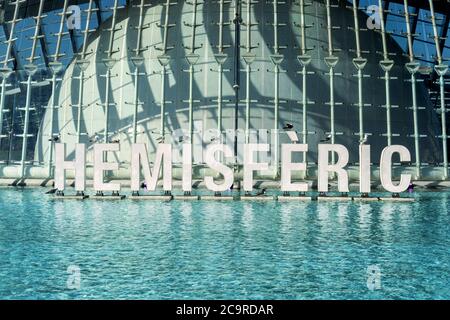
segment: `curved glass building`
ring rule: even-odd
[[[250,1],[171,1],[117,0],[63,1],[36,0],[23,2],[4,2],[2,10],[2,41],[0,155],[3,162],[0,175],[13,178],[51,177],[55,142],[64,142],[70,158],[77,142],[88,145],[88,162],[92,160],[91,148],[94,143],[120,143],[121,151],[113,157],[122,164],[117,176],[127,177],[131,143],[147,143],[151,160],[159,143],[172,143],[177,151],[183,143],[193,143],[193,163],[201,167],[204,162],[203,151],[209,143],[225,142],[237,151],[238,162],[242,160],[242,144],[247,143],[269,143],[271,147],[268,159],[276,174],[281,144],[293,141],[310,145],[306,160],[313,166],[317,159],[317,143],[344,144],[350,150],[350,163],[358,165],[358,145],[363,142],[372,145],[372,162],[377,163],[382,149],[387,145],[398,144],[407,146],[413,156],[410,168],[418,179],[444,179],[448,177],[447,125],[450,43],[446,36],[448,30],[450,6],[447,1],[346,1],[342,0]]]

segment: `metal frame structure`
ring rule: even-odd
[[[4,62],[3,60],[3,65],[0,71],[0,75],[2,78],[0,98],[0,142],[2,138],[10,138],[10,135],[3,135],[3,130],[4,114],[10,110],[5,110],[6,90],[8,86],[7,81],[9,77],[14,71],[8,66],[9,62],[13,61],[15,64],[15,68],[17,71],[17,59],[15,54],[13,54],[14,50],[13,44],[16,41],[15,34],[16,23],[22,19],[18,19],[20,4],[26,1],[22,0],[18,0],[15,2],[10,4],[14,6],[14,12],[12,20],[7,22],[10,26],[9,35],[6,41],[7,47]],[[5,35],[7,34],[6,29],[7,31],[6,25],[4,25]]]
[[[161,49],[162,53],[158,58],[160,64],[162,68],[161,71],[161,78],[160,117],[160,140],[161,142],[165,141],[165,107],[167,103],[172,103],[172,101],[166,100],[165,91],[166,93],[166,81],[167,67],[170,61],[170,57],[167,53],[172,49],[168,44],[168,37],[170,29],[177,25],[169,23],[170,19],[170,7],[176,5],[176,2],[170,2],[170,0],[167,0],[165,4],[165,16],[163,28],[163,44]]]
[[[362,56],[362,51],[360,41],[360,32],[358,11],[357,0],[353,0],[354,31],[355,35],[356,56],[353,60],[353,64],[357,70],[358,88],[358,104],[357,102],[358,109],[359,129],[358,134],[360,143],[363,143],[365,134],[364,129],[364,108],[371,105],[364,103],[363,92],[363,79],[366,75],[363,74],[365,66],[367,65],[367,59]]]
[[[218,65],[218,82],[217,107],[217,133],[218,137],[215,138],[219,141],[221,141],[216,138],[221,138],[222,126],[222,113],[223,103],[226,102],[223,96],[223,75],[225,71],[231,71],[223,68],[223,66],[228,58],[228,55],[224,51],[228,46],[224,44],[223,39],[224,27],[231,24],[228,22],[224,21],[224,12],[225,4],[231,3],[231,1],[219,0],[219,20],[217,23],[219,30],[218,42],[217,48],[219,52],[214,55],[216,61]]]
[[[22,180],[25,176],[25,167],[26,157],[28,138],[34,136],[34,134],[29,134],[29,126],[30,112],[36,110],[31,105],[32,77],[36,73],[38,66],[33,63],[37,59],[36,54],[36,49],[38,41],[41,37],[39,34],[42,21],[43,15],[44,0],[40,0],[39,4],[39,8],[38,15],[34,17],[35,21],[34,36],[30,38],[33,40],[30,55],[28,59],[29,64],[25,65],[24,67],[27,74],[26,89],[26,100],[24,108],[18,108],[19,111],[24,111],[24,122],[23,133],[15,135],[16,136],[22,138],[22,147],[20,165],[20,177]]]
[[[334,48],[333,43],[332,31],[335,29],[340,29],[340,27],[332,25],[331,14],[331,8],[332,6],[330,0],[326,0],[326,17],[327,39],[327,55],[324,59],[326,65],[328,66],[329,70],[328,74],[329,78],[329,95],[330,99],[328,103],[326,103],[330,109],[330,132],[328,133],[330,136],[330,143],[335,144],[336,135],[340,135],[341,133],[336,131],[335,126],[335,106],[342,105],[342,103],[335,101],[335,88],[334,86],[335,76],[342,75],[335,72],[335,68],[339,62],[339,57],[334,53],[339,50]],[[335,154],[334,151],[331,155],[332,163],[335,163]]]
[[[79,54],[76,61],[76,65],[79,70],[79,77],[77,78],[79,81],[78,104],[74,105],[70,105],[74,108],[77,108],[77,122],[76,129],[77,143],[80,143],[82,134],[81,129],[81,121],[82,113],[83,109],[88,106],[83,103],[84,91],[85,72],[89,65],[89,61],[86,59],[88,54],[87,49],[88,41],[88,37],[90,33],[94,31],[90,29],[90,24],[92,13],[98,10],[98,8],[93,8],[94,0],[89,1],[88,9],[85,11],[87,15],[85,28],[83,31],[83,43]],[[92,125],[93,113],[91,116],[91,127]]]
[[[443,153],[443,179],[448,179],[448,163],[447,140],[447,136],[446,113],[447,111],[445,103],[445,84],[444,77],[448,71],[449,66],[443,63],[442,53],[440,45],[441,45],[441,39],[439,34],[437,30],[435,12],[433,2],[433,0],[428,0],[429,4],[431,16],[430,16],[433,29],[433,37],[435,41],[436,53],[437,57],[436,62],[437,62],[434,67],[435,71],[439,77],[439,81],[440,99],[441,104],[440,109],[441,114],[442,136],[441,134]]]
[[[194,103],[199,103],[200,100],[194,99],[193,95],[194,85],[194,75],[196,72],[195,67],[200,57],[195,51],[202,46],[196,46],[196,29],[203,24],[197,23],[197,10],[199,5],[203,5],[197,0],[187,1],[186,4],[192,6],[192,12],[191,23],[184,22],[185,26],[190,27],[191,29],[190,45],[184,46],[190,52],[184,56],[189,66],[189,70],[182,70],[188,73],[189,77],[189,95],[188,99],[182,102],[188,103],[189,112],[188,110],[189,117],[188,124],[188,131],[189,141],[191,148],[191,153],[192,155],[194,130],[193,127],[193,113]]]
[[[270,57],[271,60],[274,66],[274,100],[272,101],[274,105],[274,119],[273,136],[274,140],[273,147],[273,171],[274,178],[278,178],[279,173],[279,114],[280,104],[284,102],[279,97],[279,93],[280,89],[279,84],[280,73],[283,72],[280,66],[284,59],[284,55],[279,51],[285,47],[280,45],[278,39],[279,28],[287,25],[278,21],[278,6],[282,4],[277,0],[273,0],[273,32],[274,36],[273,43],[273,49],[274,53]]]
[[[130,59],[135,67],[133,75],[134,81],[134,99],[133,103],[125,103],[128,104],[133,105],[133,107],[132,138],[133,143],[136,143],[138,134],[137,130],[138,118],[138,107],[145,104],[139,101],[139,79],[141,76],[145,77],[148,75],[144,72],[139,72],[140,67],[144,64],[145,60],[141,53],[142,53],[148,49],[142,47],[142,36],[143,30],[147,28],[144,24],[144,9],[149,6],[145,4],[145,0],[140,0],[140,4],[133,6],[139,9],[139,20],[138,25],[133,28],[137,31],[137,37],[136,46],[133,50],[134,54]],[[163,122],[162,124],[161,124],[163,129]]]
[[[299,4],[300,14],[300,20],[301,44],[300,55],[297,56],[297,58],[302,67],[302,70],[298,72],[302,75],[302,98],[301,102],[302,108],[302,143],[307,144],[308,139],[307,114],[307,109],[309,104],[307,96],[307,75],[309,74],[307,68],[310,65],[312,58],[308,53],[309,50],[306,43],[306,30],[312,26],[306,24],[305,13],[305,8],[307,5],[304,0],[300,0]],[[307,163],[306,151],[303,155],[303,161]],[[312,70],[310,73],[314,73]]]
[[[378,0],[379,2],[379,9],[380,23],[382,39],[383,53],[382,51],[383,60],[380,60],[379,64],[384,73],[384,76],[380,78],[383,79],[385,83],[385,87],[386,101],[384,106],[383,106],[386,110],[386,131],[385,135],[387,138],[387,144],[389,147],[392,143],[392,137],[394,136],[392,132],[391,117],[391,109],[395,107],[391,103],[391,96],[390,81],[395,78],[391,77],[390,74],[391,71],[394,66],[394,61],[390,59],[389,54],[387,47],[387,43],[385,13],[385,8],[383,4],[382,0]]]
[[[241,5],[240,0],[234,0],[234,16],[233,23],[235,27],[234,32],[234,59],[233,63],[234,67],[233,88],[234,92],[234,157],[235,171],[237,170],[238,164],[238,135],[239,105],[240,79],[240,48],[241,44],[240,37],[240,33],[242,21],[241,12]]]
[[[60,106],[55,104],[55,97],[57,85],[60,80],[62,79],[58,79],[58,75],[61,71],[63,67],[62,63],[60,62],[60,58],[64,56],[61,52],[61,46],[62,40],[64,36],[68,35],[68,32],[64,32],[64,25],[68,11],[69,0],[64,0],[63,10],[60,14],[60,22],[59,29],[58,33],[53,35],[56,36],[57,40],[56,46],[54,54],[49,57],[54,59],[50,62],[48,64],[52,72],[51,85],[52,83],[51,96],[49,103],[47,107],[50,111],[50,124],[48,130],[48,137],[51,142],[50,144],[47,161],[47,169],[49,179],[53,176],[52,170],[53,158],[53,146],[55,139],[59,139],[59,133],[55,136],[53,123],[54,121],[54,113]]]
[[[110,32],[108,48],[104,53],[106,53],[107,57],[103,59],[103,63],[104,63],[107,69],[106,74],[100,76],[105,78],[105,94],[104,92],[105,99],[104,103],[97,104],[103,107],[105,111],[104,116],[104,135],[103,139],[104,143],[109,143],[109,108],[117,106],[115,102],[110,102],[110,86],[112,74],[111,75],[111,70],[117,61],[117,60],[112,57],[112,55],[121,50],[118,48],[116,52],[113,47],[114,39],[115,32],[117,31],[116,26],[117,11],[119,8],[118,4],[118,0],[114,0],[114,4],[110,9],[112,12],[111,27],[108,31]],[[106,161],[106,154],[105,159]]]
[[[406,28],[406,33],[408,44],[408,52],[409,62],[405,66],[408,71],[411,75],[412,99],[413,124],[414,128],[414,135],[413,135],[415,147],[416,173],[416,177],[419,178],[421,173],[420,148],[419,140],[420,134],[418,128],[418,112],[419,108],[417,104],[417,80],[416,75],[420,67],[420,63],[415,60],[413,45],[413,37],[411,29],[411,24],[409,11],[408,6],[408,0],[404,0],[404,5]]]
[[[249,0],[245,1],[246,7],[246,20],[244,24],[246,28],[246,37],[245,52],[242,56],[246,67],[245,69],[246,79],[245,77],[246,86],[245,109],[245,142],[248,143],[250,142],[250,130],[251,108],[251,104],[257,102],[257,100],[251,98],[250,87],[250,78],[252,71],[251,65],[254,61],[256,57],[256,54],[252,52],[253,46],[251,40],[251,36],[252,26],[258,25],[257,23],[253,23],[251,18],[252,16],[251,11],[252,5],[258,3],[257,1]]]
[[[385,84],[386,133],[387,144],[392,145],[392,138],[397,135],[391,121],[392,106],[390,81],[395,78],[390,74],[394,65],[387,47],[387,26],[389,15],[395,15],[389,9],[391,3],[403,5],[406,32],[402,36],[406,37],[408,62],[405,66],[410,75],[412,102],[411,112],[414,130],[411,136],[414,140],[416,178],[420,178],[422,167],[420,152],[420,139],[425,136],[419,132],[420,107],[417,101],[417,83],[424,80],[421,63],[433,63],[416,56],[414,52],[420,10],[428,10],[433,33],[432,37],[436,51],[436,58],[434,62],[434,73],[430,75],[430,90],[440,116],[443,158],[442,167],[442,179],[448,179],[448,98],[449,82],[447,77],[448,65],[444,50],[449,27],[450,5],[448,1],[391,0],[387,1],[378,0],[379,14],[381,21],[380,29],[383,49],[380,64],[385,76],[381,77]],[[68,0],[52,2],[51,10],[60,10],[59,31],[53,35],[56,39],[55,53],[47,55],[46,35],[41,28],[49,0],[38,0],[28,1],[18,0],[5,4],[5,17],[7,21],[3,25],[6,37],[6,51],[0,72],[2,77],[0,99],[0,141],[9,137],[4,132],[5,113],[11,111],[6,106],[9,75],[23,67],[27,74],[26,87],[25,108],[14,107],[12,111],[24,111],[23,133],[14,136],[22,138],[22,146],[20,162],[20,177],[24,179],[28,138],[33,135],[28,131],[30,127],[31,97],[33,85],[32,78],[38,67],[33,63],[38,59],[36,52],[38,43],[42,51],[45,65],[51,72],[51,98],[46,108],[50,109],[51,120],[57,107],[54,96],[59,80],[57,76],[63,67],[60,60],[62,40],[66,34],[70,36],[74,50],[78,50],[73,32],[64,32],[64,25],[70,12],[69,8],[73,1]],[[234,84],[235,96],[235,129],[238,129],[239,103],[245,103],[245,142],[249,142],[252,103],[259,102],[252,97],[250,76],[255,55],[251,39],[252,27],[257,24],[252,21],[252,7],[257,1],[247,0],[242,2],[235,0]],[[280,29],[284,24],[278,21],[278,9],[284,2],[273,0],[273,53],[269,56],[273,64],[274,90],[273,108],[274,112],[274,175],[278,176],[279,148],[279,111],[283,101],[279,98],[281,65],[284,59],[279,42]],[[79,76],[78,103],[71,106],[77,109],[76,135],[77,143],[81,141],[82,110],[87,106],[83,104],[84,84],[86,79],[88,34],[94,31],[90,29],[92,13],[96,12],[99,24],[102,19],[101,0],[80,0],[76,4],[87,3],[86,27],[83,31],[83,42],[77,56],[76,64],[80,70]],[[305,9],[310,4],[305,0],[300,0],[294,4],[300,9],[300,45],[298,59],[301,65],[302,87],[301,107],[302,111],[302,143],[308,143],[308,106],[313,103],[307,97],[309,66],[312,59],[306,41],[308,28]],[[367,76],[363,72],[367,62],[360,44],[360,28],[358,19],[362,9],[359,0],[350,0],[346,2],[353,11],[356,52],[353,62],[357,71],[358,87],[358,99],[357,103],[359,124],[357,134],[362,142],[367,134],[364,127],[365,108],[371,105],[365,102],[363,79]],[[340,62],[334,47],[332,31],[338,28],[332,24],[333,0],[323,0],[326,10],[326,25],[328,36],[328,46],[325,62],[329,69],[330,99],[328,103],[330,110],[330,142],[335,144],[336,136],[335,107],[341,104],[335,100],[335,89],[336,65]],[[185,101],[189,107],[189,138],[192,146],[194,133],[193,116],[194,104],[201,101],[194,99],[194,73],[200,56],[195,52],[202,46],[196,46],[196,30],[201,24],[197,23],[199,0],[186,1],[186,5],[192,6],[192,22],[184,24],[191,29],[190,45],[184,46],[188,51],[187,56],[189,81],[189,97]],[[223,96],[223,80],[228,54],[224,51],[228,46],[223,43],[224,26],[229,25],[223,14],[226,5],[232,1],[219,0],[219,42],[215,56],[218,67],[217,117],[217,128],[220,135],[223,130],[222,117],[223,104],[232,101]],[[159,101],[161,142],[165,137],[165,106],[173,101],[166,100],[166,83],[167,66],[170,60],[168,52],[171,48],[167,43],[169,30],[176,25],[170,22],[170,7],[176,4],[167,0],[165,6],[164,24],[160,25],[163,31],[163,43],[158,59],[161,65],[161,96]],[[135,67],[133,75],[135,86],[134,101],[126,104],[133,105],[133,142],[137,141],[138,106],[143,104],[139,99],[139,77],[148,75],[139,71],[139,67],[144,63],[142,53],[147,49],[141,46],[142,33],[147,27],[144,23],[145,0],[139,0],[139,23],[135,28],[138,40],[131,60]],[[113,46],[117,12],[121,7],[118,0],[114,0],[113,6],[109,9],[112,13],[108,48],[105,52],[107,56],[103,61],[107,68],[106,74],[101,76],[105,78],[105,102],[98,104],[105,107],[104,130],[104,142],[108,142],[110,125],[109,107],[116,105],[110,102],[110,92],[111,68],[115,63]],[[32,15],[35,21],[29,64],[23,64],[17,56],[16,25],[22,19]],[[244,100],[239,97],[241,61],[244,65],[246,92]],[[46,160],[48,176],[52,177],[52,146]],[[51,139],[63,132],[55,132],[52,120],[46,135]],[[240,44],[240,26],[246,26],[246,44]],[[245,22],[241,17],[241,5],[246,5]],[[437,12],[444,14],[443,22],[438,25]],[[235,135],[235,154],[237,162],[237,135]],[[94,108],[92,108],[91,123],[92,127]],[[9,68],[12,61],[15,68]]]

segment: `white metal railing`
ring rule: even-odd
[[[14,59],[11,55],[14,42],[16,41],[15,34],[16,25],[21,19],[18,18],[20,4],[27,1],[21,0],[17,0],[13,3],[10,3],[10,5],[14,5],[14,10],[13,19],[5,24],[10,24],[9,37],[5,42],[7,46],[5,57],[2,68],[0,71],[0,75],[2,78],[1,88],[0,105],[0,139],[10,137],[10,135],[3,135],[3,130],[4,114],[10,110],[5,110],[6,91],[7,87],[12,86],[9,84],[7,84],[7,80],[13,71],[8,66],[9,62],[14,61]]]
[[[442,135],[443,163],[443,179],[448,179],[448,165],[447,142],[447,135],[446,112],[447,112],[445,104],[445,84],[444,77],[447,72],[449,68],[448,65],[444,64],[443,62],[440,45],[440,37],[438,33],[436,22],[436,17],[433,2],[432,0],[429,0],[429,5],[433,30],[433,37],[435,42],[437,61],[438,65],[435,65],[435,71],[439,77],[440,95],[440,101],[441,105],[440,107],[441,117]]]
[[[54,114],[56,109],[60,108],[60,106],[55,104],[56,89],[58,82],[62,80],[58,78],[58,74],[62,68],[62,63],[58,60],[65,55],[60,53],[61,48],[62,38],[68,34],[68,32],[64,32],[64,22],[65,24],[68,8],[68,0],[64,0],[63,8],[61,13],[59,13],[60,17],[59,31],[53,35],[57,38],[55,50],[54,54],[51,57],[54,59],[48,64],[52,72],[51,85],[51,95],[49,103],[46,108],[50,111],[50,118],[48,128],[48,135],[47,133],[49,144],[47,158],[47,169],[49,179],[53,176],[52,167],[52,163],[54,143],[59,139],[59,131],[55,135],[53,121],[54,123]]]
[[[379,7],[380,25],[382,38],[383,56],[383,60],[380,61],[380,66],[384,72],[384,77],[381,78],[385,80],[385,89],[386,101],[384,106],[386,110],[386,128],[387,130],[385,135],[387,138],[387,144],[389,147],[392,143],[392,137],[391,110],[392,106],[391,102],[390,83],[390,72],[394,65],[394,61],[390,59],[387,47],[387,42],[385,26],[385,18],[384,14],[383,1],[379,0]]]
[[[39,5],[38,13],[36,17],[34,17],[35,21],[34,35],[31,37],[32,41],[32,45],[30,55],[27,59],[29,64],[24,66],[26,72],[28,77],[26,82],[24,82],[26,85],[26,100],[24,108],[19,108],[17,109],[24,112],[24,122],[23,133],[15,136],[22,138],[22,147],[20,165],[20,177],[24,179],[25,171],[25,167],[26,155],[28,143],[28,138],[35,136],[29,133],[30,112],[34,110],[31,105],[32,78],[37,70],[38,66],[33,63],[37,59],[36,54],[36,49],[38,41],[40,37],[39,34],[43,16],[43,9],[45,0],[40,0]]]
[[[408,0],[404,0],[404,10],[406,26],[406,32],[408,47],[408,52],[409,62],[405,65],[407,69],[411,76],[412,100],[413,125],[414,129],[414,134],[413,134],[415,149],[415,156],[416,178],[420,178],[421,172],[420,147],[419,139],[420,135],[418,128],[418,112],[419,108],[417,102],[417,84],[416,73],[419,71],[420,65],[415,59],[413,45],[413,37],[411,29],[411,22],[408,3]]]

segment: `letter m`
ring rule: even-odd
[[[140,179],[141,163],[145,181],[148,191],[155,191],[157,184],[159,175],[162,167],[163,175],[163,187],[165,191],[172,191],[172,146],[169,144],[159,144],[157,150],[155,157],[153,169],[151,171],[149,164],[147,149],[145,144],[132,144],[131,167],[131,191],[139,191],[140,185]]]

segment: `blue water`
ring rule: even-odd
[[[416,203],[321,203],[195,202],[172,202],[168,203],[148,202],[55,201],[41,189],[0,189],[0,299],[128,299],[132,298],[155,299],[374,299],[450,299],[450,193],[416,193]],[[79,286],[68,285],[69,265],[80,269]],[[376,276],[378,286],[368,286],[368,266],[375,266],[382,272]]]

